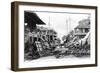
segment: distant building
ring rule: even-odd
[[[39,32],[40,38],[44,40],[45,41],[49,41],[47,42],[52,41],[54,41],[56,39],[57,35],[56,31],[52,30],[54,29],[45,28],[47,27],[43,27],[39,26],[41,27],[37,26],[37,30],[39,30]]]
[[[88,19],[90,18],[79,21],[79,25],[74,29],[75,31],[74,30],[74,35],[78,37],[79,38],[85,38],[83,37],[87,35],[86,34],[90,31],[90,19]]]

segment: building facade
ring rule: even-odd
[[[90,19],[85,19],[80,21],[79,20],[79,25],[75,28],[74,35],[78,37],[79,38],[84,38],[86,35],[90,30]]]

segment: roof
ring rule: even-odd
[[[25,17],[23,18],[25,18],[24,22],[27,23],[39,24],[43,24],[41,25],[45,24],[39,17],[36,13],[32,12],[25,11],[24,13]]]
[[[79,25],[75,28],[90,28],[90,19],[86,19],[79,21]]]
[[[28,28],[27,27],[29,28],[31,32],[36,29],[36,25],[45,25],[45,24],[35,12],[24,11],[24,23],[28,23],[28,25],[24,27]]]

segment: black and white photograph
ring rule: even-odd
[[[24,11],[24,59],[25,61],[30,60],[47,59],[51,58],[57,60],[55,59],[67,58],[65,59],[70,58],[89,58],[91,56],[90,51],[90,38],[91,32],[90,34],[91,27],[90,29],[91,21],[90,22],[91,15],[88,13],[80,13],[62,12],[56,12],[38,11]]]

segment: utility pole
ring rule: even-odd
[[[49,21],[48,24],[49,26],[48,35],[49,33],[48,37],[48,41],[50,41],[50,15],[49,17]]]
[[[69,16],[69,33],[71,29],[71,18]]]
[[[68,21],[66,17],[66,21],[67,31],[67,35],[68,33]]]

